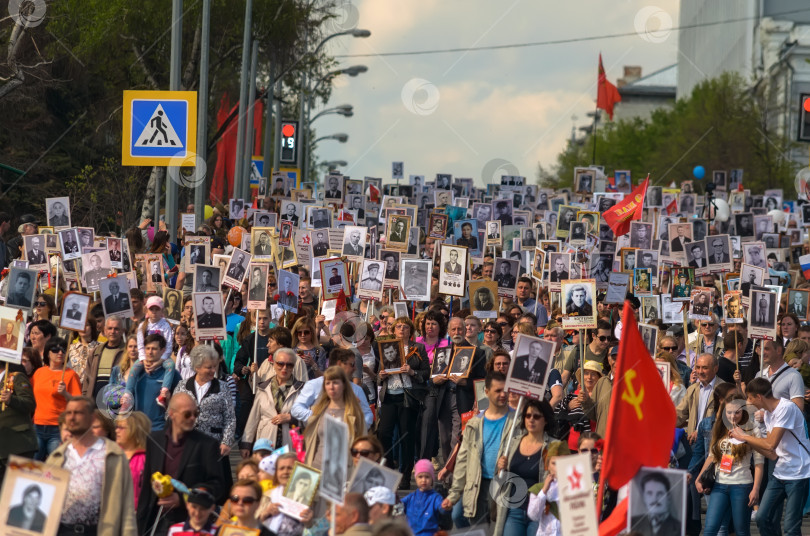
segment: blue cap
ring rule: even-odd
[[[254,444],[253,448],[253,452],[260,450],[266,450],[272,452],[273,450],[272,444],[270,443],[269,439],[265,438],[258,438]]]

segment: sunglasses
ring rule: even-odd
[[[586,453],[597,454],[599,453],[599,449],[593,448],[591,449],[580,449],[579,452],[582,453]]]
[[[601,342],[605,342],[611,339],[611,337],[609,336],[598,336],[597,339]]]
[[[34,306],[39,307],[44,307],[48,305],[45,301],[36,301],[38,302],[34,302]]]
[[[703,323],[702,322],[701,327],[713,327],[717,324],[713,323]]]
[[[242,497],[235,495],[229,497],[231,503],[238,504],[251,505],[257,502],[258,499],[254,497]]]
[[[489,328],[484,330],[484,333],[488,333],[497,334],[497,331],[493,329]]]
[[[661,346],[662,351],[663,350],[672,352],[677,350],[677,346]]]
[[[352,448],[350,451],[351,455],[353,458],[359,456],[365,457],[369,457],[373,452],[373,451],[366,449],[359,450],[359,449]]]
[[[309,330],[299,330],[298,333],[298,335],[310,335],[311,333],[311,331]]]
[[[496,323],[500,326],[507,326],[509,325],[508,322],[498,322]]]
[[[182,411],[181,415],[184,419],[188,419],[192,417],[196,418],[200,416],[200,412],[199,410],[189,411],[191,410],[187,410],[183,412]]]
[[[525,419],[530,420],[540,420],[544,418],[545,417],[541,414],[533,413],[528,413],[525,415]]]
[[[289,362],[276,362],[278,361],[274,362],[275,365],[281,368],[287,368],[291,369],[294,368],[294,364]]]
[[[50,352],[55,353],[65,353],[66,351],[65,347],[63,346],[55,346],[50,349]]]

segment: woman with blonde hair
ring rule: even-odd
[[[667,389],[673,404],[677,407],[686,394],[686,389],[678,369],[675,357],[673,353],[665,350],[661,350],[656,353],[655,358],[655,362],[668,363],[670,366],[669,383]]]
[[[297,319],[292,328],[292,348],[303,361],[306,365],[308,372],[315,374],[308,377],[311,379],[320,376],[321,371],[328,367],[327,353],[321,346],[316,334],[318,333],[314,320],[310,317],[304,317]]]
[[[341,420],[347,424],[349,431],[349,442],[366,433],[367,427],[360,405],[352,389],[348,374],[339,366],[332,366],[325,371],[322,391],[312,408],[312,414],[307,422],[304,434],[305,438],[306,464],[322,470],[324,454],[326,449],[325,428],[325,415]],[[346,463],[348,468],[349,461],[347,458]]]
[[[134,486],[135,508],[137,506],[142,480],[142,476],[145,466],[145,452],[147,440],[151,431],[151,421],[143,412],[135,411],[127,415],[118,417],[115,422],[115,441],[127,456]]]

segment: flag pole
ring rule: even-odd
[[[592,147],[592,165],[595,165],[597,134],[596,130],[597,128],[597,119],[599,114],[598,101],[597,97],[597,103],[595,109],[593,125],[592,130],[592,136],[593,140]]]

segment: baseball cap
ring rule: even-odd
[[[214,496],[206,489],[202,487],[195,487],[190,490],[188,494],[187,501],[189,503],[198,505],[204,508],[208,508],[213,507],[216,501]]]
[[[271,452],[274,450],[268,438],[260,438],[255,441],[252,452],[256,452],[259,450],[265,450]]]
[[[384,504],[392,506],[396,503],[396,498],[393,491],[383,486],[376,486],[365,492],[364,497],[369,507],[373,506],[375,504]]]
[[[152,296],[147,300],[146,304],[146,308],[149,309],[153,307],[157,307],[161,309],[163,309],[164,305],[162,298],[161,298],[157,296]]]

